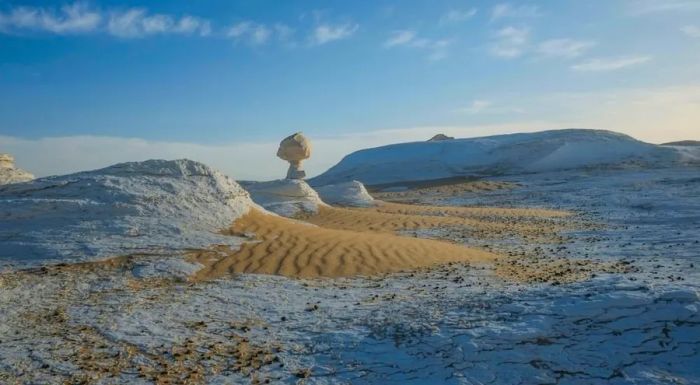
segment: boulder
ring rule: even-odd
[[[363,184],[358,181],[354,180],[352,181],[316,187],[316,190],[325,203],[334,205],[356,207],[369,207],[374,205],[374,199],[368,192]]]
[[[264,182],[239,182],[246,189],[254,202],[268,210],[285,217],[297,217],[304,214],[312,214],[318,212],[319,206],[325,205],[316,191],[303,180],[295,179],[284,179]]]

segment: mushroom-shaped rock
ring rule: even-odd
[[[300,131],[282,140],[279,147],[277,154],[278,157],[289,162],[290,166],[287,173],[287,179],[303,179],[306,175],[305,171],[301,168],[301,162],[305,159],[309,158],[311,153],[311,143]]]
[[[28,181],[34,179],[33,175],[23,170],[16,168],[14,162],[14,157],[9,154],[0,154],[0,185],[22,182]]]

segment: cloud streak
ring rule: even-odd
[[[540,17],[541,13],[539,7],[535,5],[515,5],[508,3],[502,3],[494,6],[491,11],[491,21],[507,18],[531,18]]]
[[[274,30],[262,24],[260,24],[250,21],[243,21],[233,25],[226,30],[225,36],[237,42],[244,41],[251,45],[262,45],[268,42],[273,33],[277,33],[277,30]]]
[[[6,13],[0,12],[0,32],[18,32],[26,30],[31,31],[43,31],[60,35],[92,32],[98,28],[103,18],[100,13],[89,8],[86,4],[80,3],[76,3],[71,5],[64,5],[59,10],[30,7],[17,7],[10,10]]]
[[[495,35],[495,41],[491,46],[490,50],[493,55],[501,58],[510,59],[516,58],[522,56],[528,48],[529,44],[530,34],[529,28],[521,27],[508,26],[497,31]]]
[[[315,27],[311,35],[310,40],[312,45],[322,45],[336,41],[346,39],[350,37],[359,29],[359,25],[354,23],[336,24],[322,23]]]
[[[383,44],[385,48],[403,47],[421,50],[428,52],[428,59],[432,61],[436,61],[444,59],[448,54],[447,50],[452,41],[445,39],[432,39],[419,37],[416,31],[410,30],[398,30],[391,33],[391,34]]]
[[[450,24],[463,22],[474,17],[477,13],[477,8],[471,8],[463,10],[454,9],[450,10],[443,15],[440,19],[440,24]]]
[[[107,29],[108,33],[114,36],[122,38],[138,38],[153,35],[178,34],[208,36],[211,32],[211,26],[209,21],[194,16],[186,15],[179,18],[170,15],[162,14],[149,14],[147,10],[143,8],[133,8],[128,10],[120,12],[112,12],[107,23]]]
[[[490,108],[493,104],[492,102],[485,100],[473,100],[469,106],[458,109],[458,112],[461,112],[471,114],[478,114],[483,112]]]
[[[572,70],[583,72],[604,72],[620,70],[626,68],[643,64],[651,60],[651,56],[630,56],[626,57],[600,58],[593,58],[571,66]]]
[[[153,35],[160,35],[173,34],[208,36],[211,32],[211,25],[208,20],[190,15],[185,15],[178,17],[166,14],[151,14],[144,8],[130,8],[123,10],[114,10],[104,11],[92,8],[85,3],[78,2],[70,5],[65,5],[57,9],[53,8],[33,7],[15,7],[6,12],[0,12],[0,32],[7,33],[24,33],[29,32],[62,35],[97,33],[104,33],[121,38],[138,38]]]
[[[215,29],[209,19],[186,14],[178,15],[151,12],[143,7],[101,9],[92,7],[85,3],[77,2],[60,8],[23,6],[12,7],[5,11],[0,11],[0,33],[21,35],[29,33],[62,35],[79,34],[104,34],[122,39],[134,39],[152,36],[178,35],[222,38],[255,46],[265,45],[274,40],[292,47],[298,46],[300,42],[294,40],[295,29],[283,23],[264,24],[249,20],[243,20],[234,24]],[[349,38],[360,28],[358,23],[335,23],[323,22],[317,14],[314,25],[309,28],[307,41],[309,46],[318,46]]]
[[[549,57],[573,58],[581,56],[589,50],[597,45],[597,43],[592,41],[567,39],[552,39],[541,42],[538,46],[537,50],[541,55]]]

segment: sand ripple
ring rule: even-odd
[[[370,275],[407,270],[450,262],[463,261],[477,262],[493,261],[498,255],[480,249],[461,246],[450,242],[404,237],[382,231],[373,233],[369,227],[361,231],[315,226],[253,210],[235,222],[231,229],[232,234],[253,234],[257,241],[244,244],[239,250],[200,251],[192,255],[191,259],[206,266],[193,277],[198,280],[212,279],[234,273],[274,274],[295,277],[337,277],[341,276]],[[425,221],[429,223],[440,218],[426,216]],[[381,224],[382,213],[376,213],[377,221]],[[462,219],[447,217],[450,222]]]

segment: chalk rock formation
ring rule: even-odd
[[[228,228],[236,219],[247,213],[250,208],[262,209],[254,204],[247,192],[233,180],[203,164],[189,160],[148,160],[150,161],[124,163],[97,170],[36,179],[30,182],[7,185],[0,188],[0,240],[0,272],[5,264],[22,265],[89,260],[121,255],[138,254],[178,255],[188,250],[206,248],[212,245],[240,245],[243,239],[221,234],[221,230]]]
[[[325,203],[335,205],[357,207],[369,207],[374,205],[374,199],[368,192],[365,187],[361,182],[353,180],[353,181],[346,182],[322,186],[315,188],[318,193]]]
[[[287,179],[303,179],[306,175],[305,171],[301,168],[301,162],[304,160],[309,158],[311,153],[311,143],[300,131],[282,140],[279,147],[277,154],[278,157],[289,162],[290,166],[287,173]]]
[[[456,138],[452,137],[439,133],[441,134],[437,134],[427,141],[429,141],[430,142],[437,141],[452,140]]]
[[[262,206],[266,209],[282,216],[289,217],[294,217],[304,214],[317,213],[319,206],[325,205],[316,191],[303,180],[295,179],[284,179],[264,182],[240,182],[244,189],[246,189],[255,203]]]
[[[580,169],[590,169],[656,167],[668,167],[679,163],[694,164],[692,151],[678,151],[680,147],[660,146],[642,142],[623,134],[607,131],[579,129],[566,129],[528,133],[520,133],[485,137],[424,142],[402,143],[360,150],[346,156],[337,164],[324,173],[308,181],[312,186],[320,186],[355,180],[360,181],[366,185],[393,184],[455,177],[519,175],[519,174]],[[684,147],[688,149],[699,147]]]
[[[0,185],[23,182],[28,181],[34,179],[34,175],[23,170],[16,168],[14,162],[14,157],[9,154],[0,154]]]

